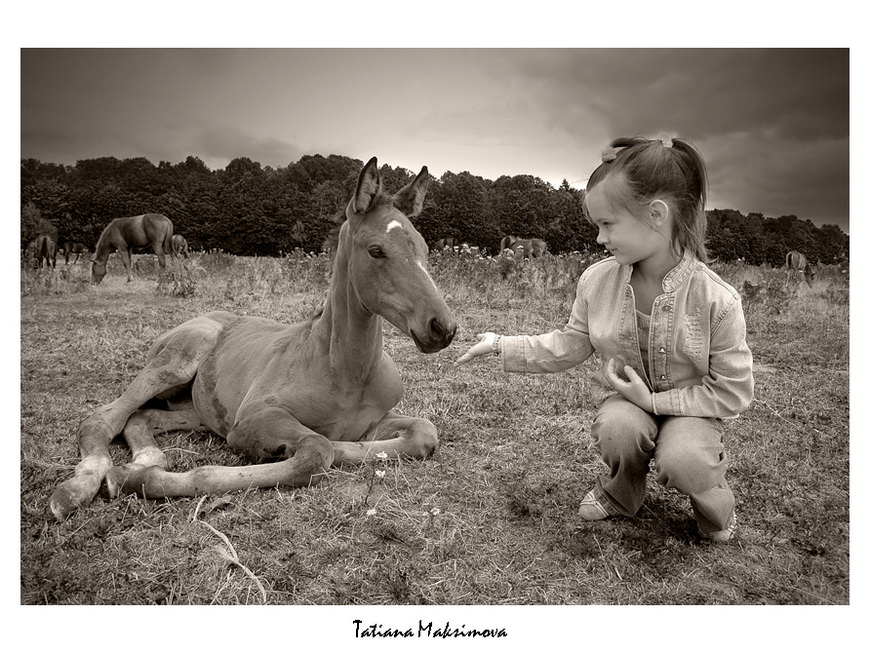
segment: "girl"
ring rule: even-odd
[[[478,356],[493,354],[502,358],[505,371],[534,373],[553,372],[576,366],[597,352],[603,365],[592,377],[593,397],[600,406],[591,426],[592,439],[609,469],[580,502],[579,515],[584,521],[635,515],[644,501],[650,459],[655,458],[659,481],[689,496],[701,537],[717,542],[729,541],[736,530],[735,499],[724,477],[727,464],[722,441],[722,419],[735,417],[749,406],[753,395],[752,357],[745,338],[746,330],[740,295],[707,267],[705,246],[707,177],[705,166],[697,150],[687,141],[662,135],[658,139],[618,138],[602,153],[602,162],[588,180],[584,210],[599,230],[597,242],[605,246],[613,256],[592,265],[581,276],[569,321],[563,329],[536,336],[504,336],[489,332],[477,335],[479,341],[455,362],[459,366]]]

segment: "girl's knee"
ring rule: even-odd
[[[632,431],[655,432],[656,426],[654,419],[651,415],[631,402],[619,397],[611,397],[600,408],[593,421],[593,428],[612,431]]]
[[[715,453],[706,448],[688,446],[677,449],[671,448],[661,452],[657,450],[655,456],[659,482],[667,487],[676,489],[685,494],[693,494],[707,490],[720,484],[724,476],[726,466],[724,452]]]
[[[661,425],[655,453],[656,465],[659,475],[659,480],[668,487],[672,487],[689,494],[714,487],[722,481],[727,466],[724,449],[721,438],[721,423],[717,420],[689,417],[673,417],[668,419]]]
[[[591,428],[592,440],[602,453],[618,456],[629,455],[639,452],[650,453],[654,448],[657,428],[654,419],[643,410],[626,401],[620,403],[603,406],[594,419]]]

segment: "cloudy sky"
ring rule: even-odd
[[[411,49],[26,49],[21,49],[21,157],[65,164],[100,156],[181,162],[189,155],[199,156],[211,169],[223,168],[232,158],[243,156],[273,167],[284,166],[305,154],[338,154],[417,170],[426,164],[434,175],[465,171],[493,180],[502,175],[532,174],[558,186],[563,179],[580,189],[600,159],[600,151],[613,137],[666,132],[694,141],[708,162],[711,188],[708,208],[729,208],[776,217],[789,214],[849,230],[849,51],[845,49]]]

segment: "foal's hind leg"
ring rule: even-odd
[[[195,375],[201,360],[212,349],[222,326],[205,316],[187,322],[161,337],[151,349],[146,367],[137,375],[123,394],[114,401],[98,409],[81,424],[77,436],[83,460],[76,467],[74,477],[60,484],[50,498],[50,509],[58,520],[63,520],[77,508],[92,501],[113,464],[110,457],[108,447],[112,440],[121,432],[131,415],[149,400],[167,391],[188,384]]]

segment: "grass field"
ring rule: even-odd
[[[138,257],[137,279],[128,285],[114,256],[102,286],[90,287],[87,265],[21,271],[21,604],[283,604],[310,605],[843,604],[850,603],[849,422],[849,286],[847,276],[826,268],[811,289],[788,290],[782,270],[731,265],[713,267],[744,294],[751,346],[756,360],[756,400],[740,419],[727,425],[726,446],[731,461],[729,481],[737,497],[741,528],[736,542],[712,546],[697,537],[687,498],[651,482],[646,504],[636,518],[584,524],[576,516],[578,503],[604,465],[590,445],[587,382],[595,362],[555,375],[507,375],[489,358],[456,369],[452,362],[472,343],[476,332],[541,333],[562,326],[568,317],[577,278],[587,262],[577,257],[549,257],[526,264],[474,257],[432,256],[432,274],[460,321],[460,331],[451,348],[427,357],[393,327],[386,326],[385,346],[403,374],[406,389],[399,410],[431,419],[439,429],[441,446],[431,460],[393,462],[330,470],[326,482],[311,488],[243,492],[202,499],[145,500],[131,496],[98,500],[60,524],[52,519],[46,503],[56,484],[70,477],[79,460],[74,430],[93,409],[114,399],[139,370],[150,343],[165,330],[208,310],[220,309],[299,322],[320,308],[329,280],[329,259],[295,254],[282,259],[237,258],[224,254],[199,254],[161,277],[150,256]],[[247,463],[211,434],[168,433],[159,438],[173,470],[201,465]],[[126,462],[126,447],[114,444],[116,462]]]

